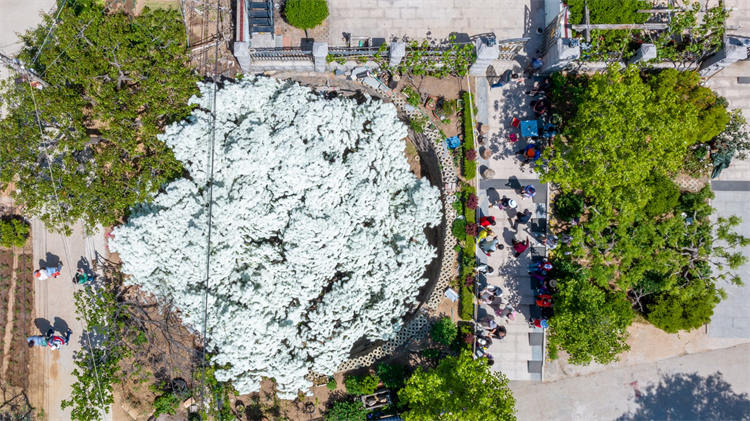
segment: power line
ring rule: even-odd
[[[201,408],[205,407],[204,401],[206,370],[205,354],[208,342],[207,333],[207,326],[208,314],[207,316],[210,273],[210,267],[212,223],[213,190],[214,178],[216,120],[218,112],[217,107],[217,87],[218,63],[219,37],[217,37],[215,43],[215,57],[212,89],[213,93],[212,102],[212,117],[209,166],[208,191],[208,217],[206,259],[206,270],[205,287],[203,305],[203,345],[201,351],[201,366],[202,370],[200,395],[201,399]],[[217,17],[216,21],[217,33],[219,32],[219,24],[220,4],[221,0],[217,0]]]

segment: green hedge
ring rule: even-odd
[[[474,315],[474,303],[473,298],[474,298],[472,290],[464,285],[462,285],[460,289],[460,305],[459,314],[462,319],[467,320],[472,320]]]
[[[465,159],[466,152],[475,148],[473,128],[474,126],[474,122],[472,118],[472,110],[473,104],[469,92],[464,92],[462,96],[463,101],[464,133],[463,152],[462,156],[464,177],[468,180],[474,179],[476,176],[476,160],[471,160]]]

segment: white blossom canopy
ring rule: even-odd
[[[421,277],[436,252],[426,239],[424,227],[440,224],[441,212],[438,189],[411,174],[404,153],[405,126],[398,120],[394,105],[371,100],[361,105],[350,99],[327,100],[299,85],[268,78],[257,78],[226,84],[216,95],[217,110],[207,333],[208,345],[214,352],[213,363],[229,367],[216,373],[219,380],[232,380],[239,393],[258,391],[262,377],[274,377],[282,396],[290,398],[311,385],[303,378],[310,372],[334,373],[360,338],[389,340],[400,330],[406,312],[427,280]],[[211,136],[211,85],[201,85],[202,97],[190,99],[198,106],[189,120],[169,126],[161,137],[184,165],[190,177],[171,182],[153,201],[134,210],[127,224],[116,228],[110,248],[119,253],[128,282],[160,297],[171,297],[184,316],[184,323],[202,332],[207,241],[209,148]]]

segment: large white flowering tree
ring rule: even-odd
[[[217,94],[217,111],[207,331],[208,346],[215,352],[214,362],[229,367],[216,373],[219,380],[231,380],[241,393],[257,392],[262,377],[274,377],[284,397],[292,397],[311,385],[304,378],[309,372],[334,373],[358,339],[390,339],[401,329],[403,317],[427,280],[421,277],[436,251],[428,244],[423,228],[437,225],[442,217],[438,190],[410,173],[403,151],[406,132],[392,105],[373,100],[360,105],[349,99],[325,100],[305,87],[268,78],[258,78],[225,85]],[[189,176],[172,183],[150,204],[135,209],[127,224],[116,229],[110,248],[120,254],[129,281],[158,296],[173,298],[188,325],[202,332],[208,224],[208,179],[211,130],[211,87],[202,85],[202,98],[192,99],[198,106],[190,120],[168,127],[162,138],[185,166]]]

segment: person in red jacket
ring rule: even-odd
[[[541,294],[536,297],[536,305],[541,308],[550,307],[552,307],[552,296],[548,294]]]
[[[496,225],[495,217],[493,216],[484,216],[480,218],[480,224],[483,228],[487,228],[487,227]]]
[[[524,243],[515,239],[513,239],[513,248],[515,252],[515,257],[517,258],[524,252],[528,249],[530,242],[529,238],[527,237]]]

